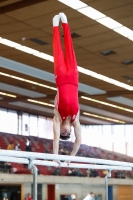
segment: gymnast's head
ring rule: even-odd
[[[62,123],[60,127],[60,139],[64,140],[68,140],[70,138],[71,130],[71,125],[69,124]]]

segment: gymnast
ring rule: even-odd
[[[53,19],[53,41],[54,63],[54,70],[55,80],[57,88],[57,94],[55,98],[55,103],[53,123],[54,140],[53,141],[53,152],[54,154],[58,154],[59,148],[59,139],[66,140],[70,139],[71,130],[71,126],[75,127],[74,128],[75,138],[75,142],[73,146],[73,149],[70,155],[71,156],[75,156],[80,146],[81,142],[81,129],[79,119],[79,113],[78,90],[78,72],[76,59],[75,54],[73,47],[71,35],[69,26],[68,24],[66,15],[63,13],[59,13],[59,15],[55,15]],[[62,26],[64,33],[64,48],[65,48],[64,52],[63,52],[60,39],[59,26],[60,19],[62,22]]]

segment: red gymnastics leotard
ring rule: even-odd
[[[57,94],[55,100],[55,107],[58,111],[61,117],[62,121],[65,121],[68,116],[72,117],[70,118],[72,123],[75,119],[77,115],[79,109],[78,94],[78,75],[77,64],[75,55],[72,42],[69,25],[66,23],[62,23],[62,25],[64,32],[64,39],[65,53],[63,53],[63,52],[60,39],[60,35],[58,26],[54,26],[53,29],[53,40],[54,60],[54,70],[55,78],[57,89]]]

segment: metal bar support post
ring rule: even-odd
[[[108,172],[106,176],[105,177],[105,200],[108,200],[108,178],[111,177],[111,170],[108,170]]]
[[[31,158],[28,158],[29,161],[28,168],[33,170],[33,200],[37,200],[37,180],[38,171],[37,167],[31,162],[35,159]]]

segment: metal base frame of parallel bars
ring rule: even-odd
[[[118,161],[107,160],[91,158],[80,157],[76,156],[72,156],[48,154],[32,152],[17,151],[7,150],[0,150],[0,161],[11,162],[19,163],[28,164],[28,168],[33,170],[33,200],[37,200],[37,180],[38,170],[36,166],[36,165],[49,166],[59,167],[59,164],[55,162],[51,161],[38,160],[40,159],[57,160],[70,161],[74,161],[79,163],[70,163],[69,166],[66,162],[62,162],[60,167],[76,168],[95,169],[106,169],[108,172],[106,176],[105,177],[105,200],[108,200],[108,178],[111,177],[111,171],[114,170],[122,170],[131,171],[133,166],[133,163],[124,162]],[[80,164],[80,162],[87,163],[85,164]],[[92,164],[87,164],[90,163],[96,163],[96,165]],[[105,164],[103,165],[97,165],[99,164]]]
[[[36,166],[34,165],[32,161],[34,160],[32,158],[28,158],[29,162],[28,167],[29,169],[33,170],[33,200],[37,200],[37,180],[38,170]]]

